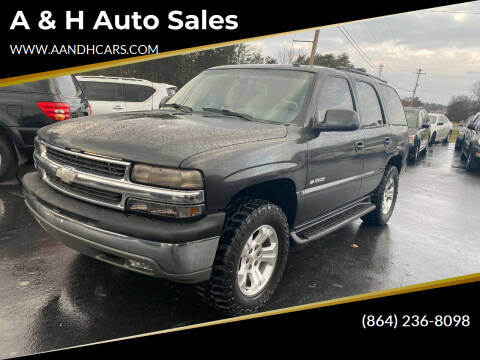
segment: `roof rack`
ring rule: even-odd
[[[354,73],[371,77],[375,79],[384,83],[387,83],[387,81],[371,74],[359,70],[353,69],[347,67],[341,66],[342,67],[338,67],[335,69],[340,70]]]

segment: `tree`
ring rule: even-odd
[[[406,98],[402,99],[402,104],[403,106],[420,107],[424,107],[424,105],[422,101],[417,97],[414,98],[412,103],[412,98],[410,97],[408,98]]]
[[[337,56],[333,54],[315,54],[314,59],[314,65],[336,68],[339,67],[344,67],[361,71],[366,72],[366,68],[358,68],[354,66],[351,62],[348,53],[343,53]],[[306,54],[301,54],[293,61],[301,64],[308,65],[309,63],[310,55]]]
[[[446,114],[449,119],[454,122],[458,122],[463,121],[468,118],[471,114],[475,113],[476,105],[474,101],[469,97],[465,95],[460,96],[454,96],[447,107],[447,112]]]
[[[126,77],[134,77],[149,80],[153,82],[163,82],[175,85],[179,88],[195,76],[204,70],[214,66],[238,64],[246,63],[251,64],[261,63],[272,64],[276,63],[276,59],[268,56],[264,57],[260,50],[244,44],[228,46],[165,58],[153,60],[117,67],[85,73],[85,75],[100,75]]]

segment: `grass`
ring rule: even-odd
[[[458,127],[457,129],[453,129],[450,137],[450,142],[456,142],[456,138],[458,133]]]

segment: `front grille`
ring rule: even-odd
[[[77,168],[89,169],[102,174],[106,174],[114,177],[118,177],[123,178],[125,174],[126,170],[126,165],[109,162],[108,159],[103,160],[99,160],[93,159],[83,156],[79,153],[78,155],[61,151],[51,147],[47,146],[46,151],[47,157],[57,162]]]
[[[66,183],[62,181],[62,180],[55,176],[49,175],[48,178],[51,183],[55,186],[59,187],[70,193],[74,194],[91,199],[101,201],[106,201],[113,204],[117,204],[121,202],[122,195],[118,193],[103,190],[86,186],[73,183]]]

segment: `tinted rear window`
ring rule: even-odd
[[[86,97],[88,100],[97,101],[123,101],[123,94],[122,85],[117,83],[100,82],[86,81],[79,81],[82,87]]]
[[[142,85],[125,84],[125,101],[130,102],[142,102],[148,99],[155,91],[155,89],[151,87]]]
[[[410,128],[417,128],[418,126],[418,112],[414,110],[405,110],[405,114],[407,119],[409,129]]]
[[[405,126],[407,123],[405,113],[400,99],[396,91],[391,87],[380,84],[379,88],[384,96],[386,109],[389,116],[389,123],[393,125],[401,125]]]
[[[0,91],[24,92],[33,93],[51,93],[52,91],[50,85],[49,80],[41,80],[39,81],[31,82],[22,84],[9,86],[5,87],[0,87]]]

